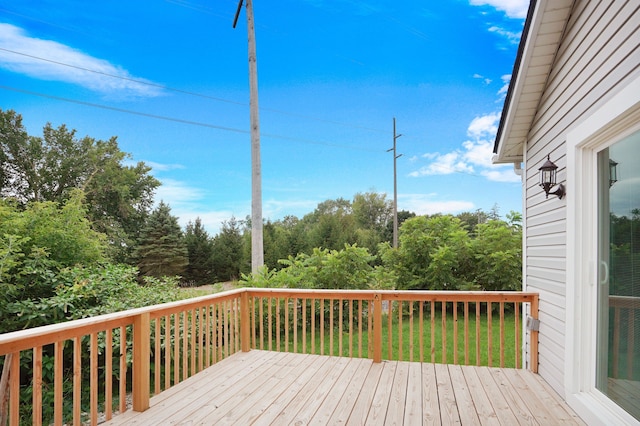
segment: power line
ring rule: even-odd
[[[241,106],[248,106],[247,103],[235,101],[171,87],[160,84],[119,75],[112,74],[62,62],[29,54],[1,47],[0,50],[29,58],[46,62],[79,70],[139,84],[158,88],[178,93],[202,98],[219,102],[228,103]],[[289,112],[277,109],[261,108],[261,110],[306,119],[360,129],[376,132],[384,133],[383,130],[377,129],[331,120]]]
[[[161,120],[202,127],[245,134],[250,134],[249,130],[242,129],[189,120],[137,111],[116,107],[52,95],[8,86],[0,85],[0,89],[66,102],[96,108]],[[370,152],[381,152],[380,150],[376,150],[341,144],[318,141],[276,134],[264,133],[262,135],[269,138],[277,139],[308,144],[327,146],[341,148]]]

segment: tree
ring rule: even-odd
[[[399,229],[406,220],[416,216],[415,212],[411,212],[406,210],[402,210],[397,212],[398,218],[398,227]],[[389,221],[386,226],[385,231],[383,235],[382,241],[386,241],[391,242],[393,241],[393,221]]]
[[[20,308],[16,305],[23,300],[43,300],[52,296],[62,281],[60,275],[63,268],[103,263],[106,244],[104,236],[91,229],[90,223],[86,220],[82,203],[82,195],[80,191],[73,191],[64,206],[53,202],[30,202],[23,210],[15,203],[0,200],[0,289],[0,333],[26,327],[26,318],[20,314]]]
[[[213,251],[213,247],[212,242],[208,234],[202,225],[201,219],[197,217],[195,223],[189,222],[187,225],[184,239],[187,249],[189,262],[184,274],[184,280],[199,285],[212,282],[212,269],[211,258]]]
[[[352,204],[352,208],[356,221],[357,225],[361,228],[372,230],[381,235],[384,231],[387,225],[393,218],[393,206],[392,201],[386,199],[386,194],[381,194],[372,192],[366,193],[357,193],[354,197]]]
[[[474,258],[472,275],[476,286],[483,290],[520,290],[522,286],[522,233],[520,227],[514,227],[503,221],[497,220],[491,220],[486,223],[479,224],[476,229],[476,236],[471,243],[471,248]]]
[[[145,226],[142,231],[140,241],[135,253],[140,275],[156,277],[181,275],[188,264],[188,253],[177,218],[170,214],[170,207],[161,201],[157,208],[150,215]]]
[[[233,280],[238,278],[242,269],[241,263],[243,258],[243,237],[241,233],[240,224],[233,216],[229,221],[223,222],[221,231],[213,240],[213,245],[212,264],[214,276],[220,280]]]
[[[469,289],[471,284],[469,277],[471,271],[470,266],[471,259],[470,240],[468,233],[460,220],[450,215],[438,215],[433,217],[420,216],[406,220],[401,227],[399,238],[400,242],[398,250],[392,249],[389,245],[383,246],[382,255],[384,265],[397,274],[399,289],[448,290]]]
[[[42,137],[29,136],[22,124],[22,117],[13,110],[0,111],[0,196],[15,199],[23,206],[30,202],[52,201],[62,203],[68,199],[73,189],[82,189],[86,195],[87,214],[96,230],[107,235],[113,249],[112,254],[119,261],[127,261],[152,205],[154,192],[160,183],[148,173],[152,170],[141,162],[134,166],[126,166],[122,163],[131,157],[119,149],[115,136],[106,141],[98,140],[89,137],[77,138],[75,130],[69,130],[64,124],[55,129],[49,123],[45,125]]]

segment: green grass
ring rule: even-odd
[[[420,338],[420,326],[417,313],[413,313],[415,318],[403,317],[401,331],[402,344],[400,344],[400,330],[398,326],[398,315],[394,314],[392,320],[391,354],[389,354],[389,337],[388,316],[383,314],[382,341],[382,358],[396,360],[467,364],[476,365],[476,321],[475,314],[469,316],[468,325],[468,354],[465,354],[464,316],[458,313],[457,335],[454,337],[454,321],[452,313],[447,313],[445,339],[446,356],[443,356],[443,339],[441,313],[434,315],[435,326],[431,337],[431,319],[426,314],[423,321],[422,344]],[[368,357],[369,335],[367,331],[367,320],[363,321],[361,343],[359,339],[357,320],[353,322],[353,332],[350,339],[348,318],[346,319],[340,332],[336,319],[332,333],[327,324],[324,330],[324,336],[320,335],[319,323],[315,324],[314,340],[312,345],[311,330],[308,324],[305,337],[306,345],[303,349],[303,330],[298,326],[297,335],[297,343],[294,348],[293,329],[288,330],[288,345],[285,341],[285,331],[281,330],[279,348],[277,344],[275,331],[272,331],[271,349],[276,350],[301,353],[311,353],[338,356]],[[500,321],[499,314],[493,313],[491,322],[492,346],[491,364],[489,364],[488,338],[489,328],[486,314],[481,315],[479,336],[480,350],[479,365],[500,366]],[[513,313],[505,313],[503,366],[508,367],[516,367],[516,340],[515,317]],[[264,349],[269,349],[268,324],[264,323]],[[457,360],[454,354],[454,343],[457,339]],[[256,345],[260,349],[259,335]],[[275,330],[275,319],[271,330]],[[522,332],[519,325],[518,333]]]

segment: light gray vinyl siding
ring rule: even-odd
[[[545,86],[526,144],[526,181],[525,186],[526,230],[525,253],[526,259],[525,280],[526,290],[540,292],[540,309],[539,372],[559,393],[564,394],[565,315],[566,297],[566,207],[573,194],[569,194],[561,200],[552,195],[547,200],[538,184],[538,169],[548,155],[558,167],[558,182],[564,182],[567,168],[573,166],[566,164],[566,133],[588,117],[591,112],[617,92],[640,72],[640,29],[640,4],[637,0],[621,1],[577,1],[575,4],[549,76],[542,82]]]

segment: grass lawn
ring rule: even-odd
[[[417,314],[412,318],[406,315],[402,319],[402,326],[398,328],[399,320],[397,313],[392,316],[392,334],[390,340],[388,315],[383,315],[382,342],[382,358],[387,359],[422,362],[452,363],[476,365],[478,343],[479,347],[479,365],[501,366],[500,347],[501,339],[499,314],[493,313],[490,326],[485,312],[479,319],[479,338],[476,334],[476,314],[469,314],[467,329],[469,336],[465,339],[465,326],[463,314],[459,313],[457,319],[457,329],[454,337],[454,318],[452,313],[448,313],[445,322],[445,333],[442,332],[442,316],[439,312],[434,315],[433,336],[431,333],[432,325],[430,316],[425,314],[422,323],[422,332]],[[349,322],[345,319],[341,332],[340,327],[335,324],[332,330],[327,324],[321,336],[319,323],[314,324],[313,343],[309,323],[305,333],[300,327],[295,331],[297,344],[294,349],[294,329],[289,329],[287,333],[281,329],[279,343],[274,330],[272,339],[269,343],[266,323],[264,333],[263,348],[283,351],[341,356],[368,357],[369,335],[367,331],[367,321],[363,320],[361,335],[355,318],[349,334]],[[503,367],[516,367],[516,329],[514,312],[504,314],[504,326],[502,339],[504,343]],[[491,363],[489,363],[489,333],[491,333]],[[517,332],[521,339],[521,320],[520,318]],[[443,359],[443,334],[444,334],[446,354]],[[260,340],[258,336],[257,347],[260,347]],[[453,354],[455,345],[457,356]],[[275,322],[271,325],[275,331]],[[468,345],[465,351],[465,340]],[[303,335],[305,343],[303,347]]]

